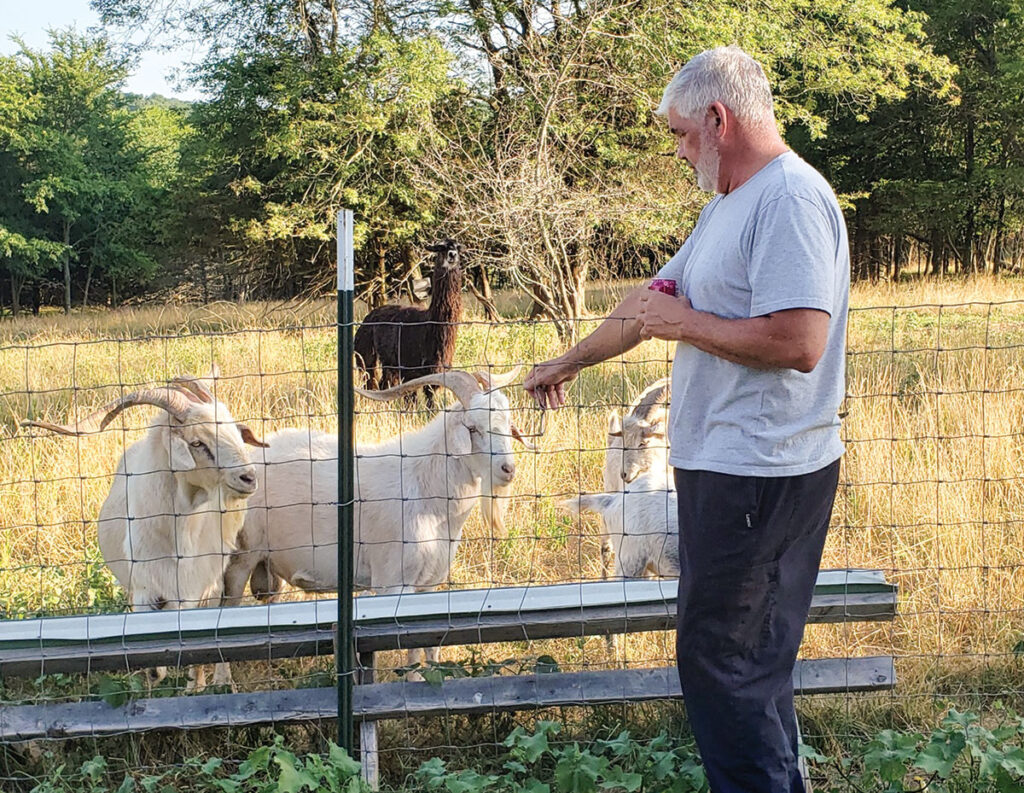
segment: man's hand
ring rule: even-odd
[[[676,297],[654,291],[648,291],[640,297],[640,307],[637,317],[640,327],[640,337],[645,340],[655,338],[671,341],[680,341],[683,337],[683,330],[688,314],[692,309],[689,299],[684,296]]]
[[[557,408],[565,405],[565,396],[564,389],[565,385],[576,377],[581,367],[577,364],[565,361],[560,357],[536,365],[530,372],[524,382],[524,388],[537,402],[541,408]]]

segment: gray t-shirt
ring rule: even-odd
[[[790,476],[813,472],[837,460],[843,452],[837,412],[844,394],[845,344],[850,268],[846,225],[834,193],[823,177],[792,151],[778,156],[732,193],[716,196],[703,210],[690,237],[656,277],[674,279],[695,309],[727,318],[751,318],[790,308],[815,308],[830,314],[828,344],[815,370],[806,374],[790,369],[759,370],[728,361],[683,343],[678,345],[673,365],[670,425],[671,464],[678,468],[750,476]]]

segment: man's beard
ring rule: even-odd
[[[702,132],[701,139],[701,148],[699,156],[694,164],[698,187],[706,192],[717,193],[718,189],[717,185],[720,167],[720,154],[710,135]]]

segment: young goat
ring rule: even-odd
[[[356,587],[391,594],[431,589],[448,581],[467,517],[479,499],[486,524],[503,530],[503,502],[497,497],[509,494],[515,473],[512,438],[526,442],[512,423],[508,399],[499,389],[514,380],[516,370],[490,379],[486,374],[452,371],[424,376],[384,391],[359,391],[363,396],[384,402],[427,384],[449,389],[459,401],[443,410],[424,427],[374,445],[358,444],[355,455],[355,498],[354,563]],[[261,587],[280,578],[306,591],[336,590],[338,584],[337,485],[338,444],[336,434],[287,429],[269,437],[270,447],[256,468],[261,488],[250,502],[242,537],[243,549],[233,559],[225,577],[226,603],[239,603],[249,576],[256,573]]]
[[[625,415],[621,417],[616,409],[610,414],[606,454],[603,476],[605,492],[610,494],[628,489],[632,492],[643,490],[658,493],[674,490],[674,480],[668,458],[669,449],[666,438],[670,378],[665,377],[652,383],[634,399]],[[606,519],[601,552],[603,573],[606,578],[613,569],[612,557],[615,552],[615,537],[621,533],[621,524],[609,525]]]
[[[561,506],[579,517],[582,511],[593,511],[601,516],[614,554],[613,578],[638,578],[650,573],[664,577],[679,577],[677,496],[675,492],[662,489],[643,488],[638,490],[596,494],[582,494],[561,502]],[[643,484],[643,476],[637,482]]]
[[[225,570],[236,545],[244,522],[246,501],[257,489],[256,471],[249,460],[246,444],[265,447],[246,425],[236,422],[223,402],[215,399],[204,382],[193,378],[176,378],[168,387],[131,392],[71,426],[35,421],[22,423],[67,435],[83,435],[104,430],[125,409],[142,405],[161,408],[145,435],[126,449],[116,469],[113,483],[98,517],[98,539],[105,562],[127,593],[133,611],[219,606]],[[213,684],[232,684],[228,664],[217,664]],[[206,681],[201,666],[190,674],[189,689],[202,687]],[[160,667],[155,674],[160,680],[167,672]]]

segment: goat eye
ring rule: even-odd
[[[198,449],[205,449],[206,447],[202,441],[197,440],[190,443],[190,447]]]

